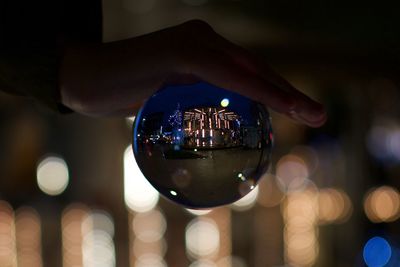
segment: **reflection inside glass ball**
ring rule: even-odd
[[[140,111],[135,120],[133,134],[133,148],[136,160],[141,170],[150,183],[164,196],[173,201],[190,208],[208,208],[231,203],[243,197],[253,189],[262,175],[267,171],[269,164],[273,137],[268,113],[262,105],[243,96],[205,83],[199,83],[192,85],[170,86],[165,87],[152,96]]]

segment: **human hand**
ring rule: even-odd
[[[311,99],[296,89],[288,82],[269,68],[266,64],[244,49],[219,36],[206,22],[195,20],[156,32],[122,41],[97,45],[74,45],[66,50],[61,69],[60,86],[62,101],[65,105],[78,112],[90,115],[131,114],[141,106],[146,99],[166,84],[186,84],[198,81],[204,81],[229,90],[237,92],[261,103],[272,109],[310,127],[320,127],[326,120],[326,114],[322,105]]]

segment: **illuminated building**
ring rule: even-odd
[[[184,127],[185,135],[184,146],[189,148],[194,147],[206,148],[228,146],[234,147],[239,145],[242,143],[240,131],[240,117],[235,112],[227,110],[223,108],[206,107],[204,108],[200,108],[190,109],[184,112],[183,129]]]

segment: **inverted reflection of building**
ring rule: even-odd
[[[184,146],[189,148],[198,147],[208,148],[227,147],[232,147],[241,145],[240,130],[240,118],[236,113],[220,108],[207,107],[205,108],[201,108],[191,109],[184,112],[184,116],[183,127],[185,131],[185,135]]]
[[[172,145],[170,148],[176,150],[177,146],[180,149],[208,149],[234,147],[242,146],[253,149],[256,148],[261,148],[261,129],[259,125],[250,126],[242,122],[242,118],[236,112],[219,107],[204,107],[202,108],[196,108],[188,109],[182,112],[178,109],[173,111],[165,118],[164,113],[160,112],[149,114],[141,122],[141,130],[137,137],[142,145],[143,149],[152,151],[152,146],[156,144],[161,145]]]

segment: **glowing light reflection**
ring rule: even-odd
[[[221,100],[220,105],[223,107],[227,107],[228,106],[230,102],[229,99],[225,98]]]
[[[154,189],[144,176],[140,170],[136,162],[131,146],[129,146],[124,153],[124,190],[125,202],[128,208],[133,211],[140,212],[145,212],[150,210],[154,208],[159,200],[159,196],[158,191]]]
[[[200,216],[208,214],[213,210],[209,209],[193,209],[185,208],[185,210],[191,214],[198,216]]]
[[[259,187],[257,185],[255,188],[242,198],[232,204],[232,208],[235,210],[240,211],[244,211],[249,209],[253,207],[257,200],[259,191]]]

